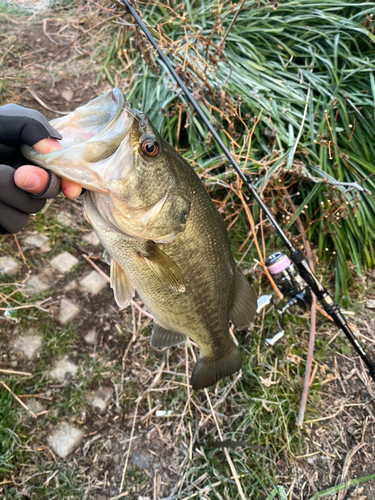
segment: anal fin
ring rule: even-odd
[[[257,297],[250,283],[237,267],[236,269],[235,280],[235,295],[231,311],[230,312],[230,319],[238,330],[242,329],[249,325],[255,315],[257,308]]]
[[[180,344],[186,342],[187,336],[178,333],[167,329],[158,324],[154,320],[152,335],[151,339],[150,344],[152,348],[158,348],[160,349],[175,346]]]
[[[242,364],[242,360],[240,352],[237,346],[233,343],[224,354],[216,358],[207,358],[200,355],[194,367],[191,379],[192,388],[195,390],[203,389],[213,385],[222,379],[240,370]]]
[[[135,289],[128,277],[121,267],[117,264],[118,263],[111,258],[110,279],[110,285],[114,292],[115,299],[117,303],[120,308],[124,308],[131,304],[131,300],[135,294]]]

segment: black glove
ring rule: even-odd
[[[48,171],[50,177],[50,181],[45,191],[38,195],[32,195],[18,188],[13,181],[16,168],[31,163],[20,154],[20,144],[27,144],[31,146],[43,139],[47,138],[62,139],[61,135],[51,126],[43,115],[37,111],[29,109],[13,104],[8,104],[0,108],[0,234],[16,233],[26,225],[29,219],[29,214],[35,213],[41,210],[46,202],[44,198],[51,198],[57,196],[60,191],[60,178]]]

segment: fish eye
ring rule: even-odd
[[[141,145],[141,149],[144,154],[149,157],[154,157],[158,154],[159,150],[159,146],[156,140],[152,138],[148,138],[143,141]]]

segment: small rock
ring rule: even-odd
[[[69,360],[68,356],[64,356],[61,360],[57,362],[53,370],[51,370],[49,374],[51,378],[59,381],[60,382],[64,382],[67,377],[74,377],[78,370],[78,366]]]
[[[0,275],[14,275],[18,273],[19,272],[20,264],[19,262],[11,257],[7,256],[3,256],[5,257],[0,257]]]
[[[74,95],[73,91],[70,89],[66,89],[62,91],[61,94],[64,99],[69,102],[73,99]]]
[[[366,302],[366,307],[370,309],[375,309],[375,300],[373,299],[371,299]]]
[[[73,319],[79,314],[80,310],[76,305],[67,299],[62,299],[60,305],[60,310],[59,314],[58,319],[59,322],[64,325],[71,321]]]
[[[91,272],[80,281],[80,285],[83,290],[88,292],[96,296],[102,289],[106,287],[109,283],[101,274],[94,270]]]
[[[62,253],[53,258],[50,263],[52,267],[53,267],[57,270],[62,273],[69,272],[73,267],[79,263],[78,259],[74,256],[68,252],[66,252],[66,251]]]
[[[71,214],[66,212],[60,212],[57,216],[56,218],[59,223],[65,226],[70,226],[72,223],[73,219]]]
[[[82,239],[83,239],[84,242],[90,245],[97,246],[100,244],[100,240],[99,239],[94,231],[84,235]]]
[[[23,240],[23,244],[26,245],[27,249],[34,248],[39,248],[42,253],[48,252],[51,248],[48,237],[42,234],[38,233],[35,233],[28,236]]]
[[[49,285],[44,281],[38,277],[31,277],[27,282],[25,288],[25,292],[28,293],[34,294],[38,294],[48,289]]]
[[[22,336],[17,338],[13,343],[13,349],[29,359],[31,359],[37,350],[41,347],[42,343],[42,336],[34,335],[28,335]]]
[[[117,453],[113,456],[113,462],[117,464],[120,462],[120,455],[121,454]]]
[[[152,468],[151,467],[151,462],[152,458],[150,454],[144,451],[140,452],[142,453],[137,452],[133,452],[132,455],[131,461],[133,465],[139,468],[148,469]]]
[[[356,430],[353,426],[349,426],[347,429],[347,431],[349,434],[354,436],[356,432]]]
[[[85,433],[80,429],[74,427],[63,421],[48,438],[48,443],[54,452],[56,454],[61,458],[66,458],[69,454],[75,450],[82,439]]]
[[[97,341],[97,337],[98,335],[95,329],[91,329],[84,337],[84,339],[86,343],[91,345],[95,345]]]
[[[106,411],[113,394],[113,389],[110,387],[103,387],[97,391],[93,394],[89,396],[88,400],[95,411],[96,411],[100,414],[104,414]]]

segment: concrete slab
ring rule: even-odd
[[[41,278],[35,276],[33,277],[32,277],[26,282],[25,287],[25,292],[27,293],[34,294],[38,294],[48,289],[49,288],[49,284],[42,280]]]
[[[7,256],[2,256],[4,257],[0,257],[0,275],[14,275],[18,274],[21,264],[16,260],[11,257]]]
[[[26,248],[27,249],[37,248],[43,253],[47,252],[51,250],[50,242],[48,237],[42,234],[38,233],[33,233],[28,236],[23,240],[23,244]]]
[[[73,267],[79,263],[78,259],[74,256],[68,252],[66,252],[66,251],[62,253],[53,258],[50,263],[52,267],[62,273],[69,272]]]
[[[13,350],[21,354],[26,358],[31,359],[39,348],[41,347],[43,338],[42,336],[32,334],[21,336],[15,339],[12,346]]]
[[[49,377],[60,382],[64,382],[68,378],[74,377],[78,370],[78,366],[70,360],[68,356],[65,356],[57,362],[54,367],[50,372]]]
[[[106,411],[113,395],[113,389],[110,387],[103,387],[98,390],[89,396],[88,400],[95,411],[96,411],[100,414],[104,414]]]
[[[109,283],[101,274],[94,270],[93,270],[80,281],[80,285],[82,290],[90,293],[96,295],[101,292],[102,289],[106,287]]]
[[[62,299],[60,303],[60,310],[59,314],[58,319],[59,322],[64,325],[71,321],[79,314],[80,310],[78,306],[77,306],[69,300],[67,299]]]
[[[63,421],[47,438],[48,444],[52,449],[55,454],[64,459],[77,448],[85,433],[80,429],[75,427]]]

